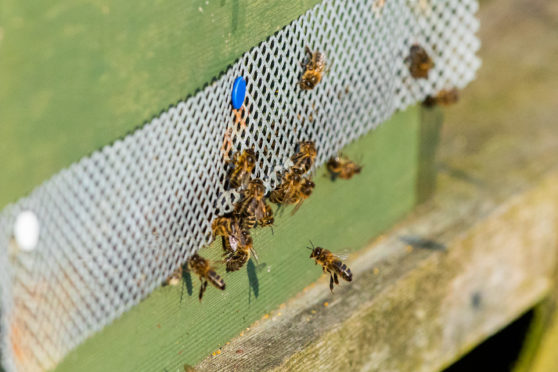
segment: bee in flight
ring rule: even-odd
[[[200,280],[201,284],[199,295],[199,301],[201,301],[204,293],[206,289],[208,282],[217,288],[221,290],[225,290],[225,283],[223,279],[219,276],[210,264],[209,260],[202,257],[195,253],[188,261],[188,267],[194,274],[198,275]]]
[[[260,179],[254,179],[249,182],[247,188],[243,192],[242,199],[236,204],[234,212],[236,215],[240,216],[242,229],[249,230],[257,225],[264,227],[273,224],[274,220],[271,207],[267,204],[264,199],[266,191],[264,184]]]
[[[409,70],[412,77],[417,79],[421,78],[425,79],[428,78],[429,70],[435,66],[432,60],[429,56],[424,48],[417,44],[413,44],[410,49],[409,56],[405,58],[405,63],[408,64]]]
[[[237,188],[246,185],[249,180],[252,173],[255,167],[257,159],[256,155],[253,149],[247,149],[240,153],[235,153],[231,161],[233,167],[230,174],[229,183],[232,188]]]
[[[427,107],[432,107],[436,105],[447,106],[451,105],[457,102],[459,98],[459,91],[455,88],[447,89],[449,90],[444,89],[440,90],[435,96],[428,95],[423,102],[423,105]]]
[[[302,174],[308,172],[314,163],[315,159],[317,155],[317,150],[314,141],[301,141],[298,145],[298,149],[297,153],[292,156],[291,159],[293,161],[293,165],[291,168],[295,173]]]
[[[338,276],[347,281],[352,282],[352,273],[348,266],[342,262],[342,261],[339,257],[328,250],[320,247],[315,247],[311,241],[312,248],[306,247],[312,251],[310,257],[314,259],[316,264],[320,264],[324,272],[328,272],[330,276],[330,289],[333,294],[334,284],[339,285]]]
[[[324,73],[326,69],[326,65],[325,54],[318,51],[312,52],[306,45],[305,50],[306,54],[308,54],[310,58],[308,62],[306,63],[304,72],[299,83],[302,90],[310,90],[314,88],[321,80]]]
[[[314,182],[309,179],[302,176],[296,172],[292,168],[284,174],[281,184],[274,190],[270,194],[269,200],[275,204],[284,205],[296,204],[291,214],[292,215],[299,209],[302,204],[311,194],[315,186]]]
[[[362,167],[348,158],[343,156],[338,156],[330,159],[327,164],[327,168],[330,174],[332,181],[338,178],[347,180],[352,178],[356,174],[360,174]]]

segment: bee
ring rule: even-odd
[[[240,153],[235,153],[231,162],[233,164],[233,168],[230,173],[229,183],[232,188],[237,188],[244,185],[248,182],[253,171],[255,167],[257,159],[256,155],[253,149],[247,149]]]
[[[258,258],[253,246],[253,241],[249,231],[242,231],[242,235],[241,239],[237,239],[230,236],[223,239],[223,245],[226,269],[227,272],[237,271],[245,265],[252,255],[257,262]]]
[[[457,102],[459,98],[459,92],[456,88],[448,89],[448,90],[444,89],[440,91],[434,96],[428,95],[423,102],[423,105],[427,107],[432,107],[436,105],[448,106]]]
[[[293,162],[293,166],[291,168],[293,171],[299,174],[303,174],[307,172],[311,168],[314,163],[317,153],[316,147],[314,141],[303,141],[298,144],[298,152],[290,158]]]
[[[200,280],[201,284],[199,295],[199,301],[201,301],[204,293],[206,289],[208,282],[220,290],[224,290],[226,286],[224,281],[216,272],[210,264],[209,260],[206,259],[195,253],[188,261],[188,267],[194,274],[198,275]]]
[[[240,247],[251,246],[252,242],[251,237],[248,231],[242,228],[241,220],[239,216],[232,214],[228,214],[230,215],[217,217],[212,224],[213,236],[222,236],[222,245],[225,253],[237,251]]]
[[[328,250],[321,247],[315,247],[311,241],[312,248],[306,247],[312,251],[310,257],[314,259],[316,264],[320,264],[322,266],[323,272],[328,272],[330,275],[330,289],[333,294],[334,284],[339,285],[338,276],[347,281],[352,282],[352,273],[349,267],[345,264],[342,261],[339,257]]]
[[[307,45],[304,51],[309,55],[310,59],[306,64],[304,72],[299,83],[302,90],[310,90],[314,88],[321,80],[324,73],[326,69],[326,65],[325,54],[318,51],[314,52],[311,51]]]
[[[246,230],[254,227],[257,225],[264,226],[271,225],[274,221],[272,210],[270,206],[266,204],[264,199],[266,190],[263,182],[259,179],[254,179],[249,182],[246,190],[244,190],[242,199],[235,207],[234,213],[240,217],[242,222],[241,227]]]
[[[432,60],[429,56],[424,48],[417,44],[413,44],[410,49],[409,56],[405,58],[405,63],[408,64],[410,73],[412,77],[417,79],[422,78],[424,79],[428,77],[429,70],[435,66]]]
[[[352,161],[346,157],[340,156],[330,158],[327,164],[327,168],[331,176],[331,179],[334,180],[338,177],[339,178],[348,180],[352,178],[356,174],[360,174],[362,167],[356,163]]]
[[[296,205],[291,214],[292,215],[299,209],[305,199],[307,199],[311,194],[315,186],[314,182],[307,178],[303,177],[292,169],[285,173],[281,185],[270,193],[270,201],[276,204],[283,205],[296,204]]]

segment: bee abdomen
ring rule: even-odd
[[[226,286],[224,280],[213,270],[209,270],[208,274],[208,278],[211,284],[217,288],[221,290],[224,290]]]
[[[338,273],[344,280],[348,281],[352,281],[352,273],[349,267],[341,261],[337,260],[332,263],[332,264],[334,271]]]

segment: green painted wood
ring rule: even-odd
[[[149,297],[106,328],[82,344],[59,365],[55,372],[89,371],[178,371],[185,364],[194,365],[265,314],[290,298],[322,275],[321,269],[309,259],[308,240],[337,252],[357,250],[398,220],[415,205],[419,147],[419,110],[415,107],[395,115],[391,120],[346,148],[343,152],[355,159],[362,159],[363,172],[352,180],[331,182],[322,167],[315,174],[316,189],[297,214],[291,217],[289,209],[277,217],[273,235],[270,229],[257,230],[254,235],[254,245],[259,255],[260,265],[249,262],[246,269],[224,275],[228,288],[223,292],[209,287],[202,303],[197,302],[198,278],[192,278],[193,287],[190,296],[188,286],[162,287],[152,293]],[[221,252],[220,242],[199,252],[208,258],[219,259]]]
[[[0,208],[26,194],[53,174],[84,156],[135,129],[168,107],[189,96],[223,71],[243,53],[295,19],[320,0],[267,1],[263,0],[111,0],[62,0],[54,2],[26,0],[4,0],[0,5],[0,175]]]

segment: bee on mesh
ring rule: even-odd
[[[330,174],[331,180],[333,181],[338,178],[347,180],[352,178],[355,175],[360,173],[363,167],[348,158],[348,157],[340,155],[341,156],[331,157],[327,163],[327,168]]]
[[[225,254],[223,254],[227,272],[236,271],[246,264],[251,255],[257,260],[257,256],[253,248],[253,241],[250,232],[242,228],[242,222],[240,216],[234,214],[230,214],[226,216],[217,217],[212,224],[212,228],[214,236],[222,236],[222,246]]]
[[[234,154],[232,160],[229,162],[232,164],[232,168],[229,179],[229,183],[232,188],[238,188],[247,184],[254,170],[256,163],[257,159],[255,151],[252,149],[247,149],[240,153],[238,152]]]
[[[304,71],[301,78],[299,85],[302,90],[310,90],[314,89],[316,85],[320,82],[326,70],[326,63],[325,54],[318,51],[312,52],[307,45],[304,50],[309,56],[309,60],[304,66]]]
[[[242,193],[242,199],[235,205],[234,214],[240,217],[241,227],[245,230],[253,228],[257,225],[264,227],[273,224],[274,220],[272,209],[265,201],[265,196],[266,190],[263,182],[259,179],[254,179],[249,182],[247,187]]]
[[[188,261],[188,267],[191,271],[199,277],[201,284],[199,295],[198,296],[200,303],[202,299],[208,283],[211,283],[215,287],[221,290],[224,290],[226,286],[224,281],[216,272],[210,263],[210,261],[204,258],[197,254],[194,254]]]
[[[270,193],[269,200],[274,203],[283,206],[295,204],[295,207],[291,213],[291,215],[295,214],[301,206],[304,201],[311,195],[315,185],[310,179],[302,176],[291,168],[283,175],[281,184],[274,190]]]
[[[417,44],[413,44],[410,48],[409,55],[406,57],[405,62],[408,66],[411,76],[416,79],[424,79],[428,78],[429,71],[434,67],[434,63],[426,51],[423,47]]]
[[[314,141],[301,141],[298,145],[297,151],[291,158],[293,165],[290,169],[299,174],[304,174],[310,170],[313,165],[317,155],[317,150]]]
[[[459,100],[459,92],[455,87],[450,89],[441,89],[435,96],[428,95],[423,102],[423,105],[427,107],[432,107],[436,105],[447,106],[451,105],[455,103]]]
[[[339,276],[346,281],[351,282],[352,280],[352,273],[350,269],[342,260],[339,256],[334,254],[328,250],[321,247],[314,247],[313,243],[311,242],[312,247],[306,247],[311,250],[310,258],[315,260],[315,263],[321,265],[324,273],[327,272],[330,276],[330,290],[333,294],[334,284],[339,285]]]

